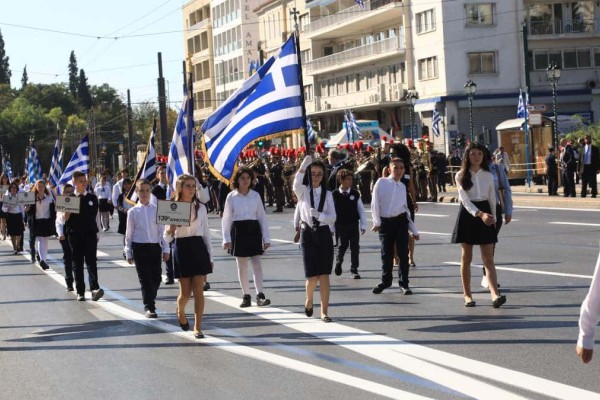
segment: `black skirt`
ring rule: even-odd
[[[123,212],[119,211],[118,214],[119,223],[117,232],[124,235],[126,233],[127,221],[127,212]]]
[[[111,212],[111,207],[108,202],[108,199],[100,199],[98,200],[99,212]]]
[[[17,214],[7,213],[7,234],[10,236],[19,236],[23,234],[24,230],[24,224],[22,215],[19,213]]]
[[[0,201],[0,219],[6,219],[7,217],[7,213],[2,210],[3,204],[4,203]]]
[[[55,221],[50,218],[45,219],[33,219],[33,232],[34,236],[39,237],[48,237],[56,235]]]
[[[234,221],[231,228],[232,250],[232,255],[238,257],[250,257],[263,254],[263,241],[261,228],[258,220],[242,220],[240,221]]]
[[[187,278],[200,275],[206,275],[212,273],[212,269],[210,261],[210,257],[205,243],[203,237],[199,236],[193,236],[176,239],[173,248],[174,268],[176,278]]]
[[[305,273],[305,277],[308,278],[323,275],[330,275],[332,271],[334,255],[333,246],[333,240],[331,232],[328,225],[321,226],[315,230],[303,223],[301,233],[301,241],[300,245]]]
[[[472,216],[461,203],[460,208],[454,229],[451,242],[454,243],[464,243],[474,245],[497,243],[497,233],[494,225],[488,226],[485,224],[481,218]],[[472,202],[480,211],[491,214],[491,208],[488,201]]]

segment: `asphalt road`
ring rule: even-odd
[[[449,243],[458,207],[454,204],[422,204],[416,223],[423,236],[416,249],[416,268],[411,270],[412,296],[403,296],[396,286],[377,296],[370,291],[380,278],[379,244],[376,235],[368,231],[361,239],[361,280],[350,280],[348,257],[342,277],[332,276],[331,325],[303,315],[304,281],[298,246],[292,243],[292,210],[269,216],[273,246],[263,258],[266,294],[272,301],[271,307],[240,309],[241,297],[234,260],[220,249],[220,218],[210,216],[216,260],[215,273],[211,275],[203,329],[208,338],[200,341],[179,329],[174,313],[177,286],[161,286],[157,303],[159,320],[145,320],[135,268],[121,260],[121,237],[112,231],[103,235],[99,247],[99,280],[107,295],[100,302],[77,302],[73,294],[65,292],[59,242],[51,240],[51,270],[45,273],[23,256],[11,256],[9,241],[0,243],[0,332],[1,398],[12,399],[100,399],[209,398],[232,399],[278,399],[319,398],[338,399],[390,398],[479,399],[542,398],[585,399],[600,398],[600,356],[585,367],[574,354],[579,308],[589,285],[599,248],[600,212],[516,207],[512,223],[502,229],[496,255],[500,284],[509,301],[500,309],[492,309],[488,291],[480,287],[481,268],[472,268],[476,308],[464,308],[459,273],[460,247]],[[317,292],[315,299],[315,316],[319,316]]]

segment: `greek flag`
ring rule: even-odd
[[[348,113],[351,127],[351,129],[355,131],[359,139],[362,140],[363,138],[362,134],[359,128],[355,117],[351,109]]]
[[[33,144],[32,144],[29,151],[28,162],[28,179],[31,185],[32,184],[39,179],[41,179],[42,174],[41,171],[41,167],[38,155],[36,150]]]
[[[525,106],[524,104],[522,91],[520,89],[520,92],[518,102],[517,114],[517,118],[525,118],[526,114],[525,110]]]
[[[191,98],[187,96],[186,90],[184,97],[177,119],[169,151],[167,165],[167,175],[169,183],[169,188],[168,193],[174,192],[177,179],[180,175],[189,174],[194,175],[193,166],[194,130],[194,124],[192,116],[193,112],[193,102]]]
[[[136,182],[141,179],[146,179],[152,182],[156,177],[156,159],[155,142],[156,120],[155,118],[153,125],[152,131],[151,131],[147,149],[143,162],[137,173],[132,185],[126,197],[126,201],[131,204],[135,205],[139,199],[135,192]]]
[[[60,195],[61,187],[68,183],[72,178],[73,172],[80,171],[86,174],[89,173],[89,157],[88,136],[86,135],[82,140],[80,144],[71,158],[68,164],[60,178],[57,184],[57,190]]]
[[[440,113],[434,105],[433,116],[433,120],[432,129],[435,136],[440,136],[440,131],[439,124],[441,120]]]
[[[63,171],[62,170],[62,152],[60,149],[60,142],[58,138],[55,143],[50,169],[49,176],[49,180],[52,187],[56,187],[57,186]]]
[[[306,120],[307,128],[307,134],[309,143],[315,143],[316,141],[316,136],[311,123],[309,119]]]
[[[10,180],[12,180],[12,169],[11,164],[9,159],[7,158],[4,162],[4,174],[5,172],[9,179]]]
[[[353,137],[350,125],[350,121],[348,116],[348,112],[349,111],[345,110],[344,115],[344,122],[346,133],[346,138],[348,143],[350,143],[352,141],[352,137]]]
[[[202,137],[202,146],[208,166],[217,178],[225,182],[230,180],[234,172],[238,156],[246,145],[261,138],[272,138],[294,133],[302,134],[306,128],[306,120],[303,114],[300,80],[301,72],[298,64],[295,37],[291,36],[281,49],[279,54],[270,58],[206,120],[201,129],[205,133]]]
[[[365,8],[365,5],[364,0],[355,0],[355,2],[359,5],[362,10],[366,9]]]

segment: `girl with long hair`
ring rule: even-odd
[[[205,338],[202,332],[202,318],[204,311],[204,296],[203,289],[206,276],[213,271],[213,262],[210,232],[206,207],[200,202],[197,196],[196,180],[193,176],[185,174],[178,177],[174,194],[171,200],[191,203],[192,215],[190,226],[182,226],[170,225],[165,231],[165,239],[169,242],[174,240],[173,253],[176,277],[179,281],[179,294],[177,298],[177,318],[181,328],[185,331],[189,330],[190,326],[185,314],[185,308],[193,292],[194,299],[194,334],[197,339]]]
[[[494,261],[494,245],[497,241],[497,233],[495,227],[498,218],[496,208],[496,195],[494,179],[489,170],[489,157],[484,146],[476,142],[472,142],[465,150],[461,168],[456,177],[460,208],[452,237],[452,243],[461,243],[461,274],[465,307],[472,307],[476,305],[471,292],[471,265],[474,245],[480,246],[482,260],[486,271],[493,307],[498,308],[506,302],[506,297],[500,294],[498,290],[496,273]]]
[[[3,199],[5,192],[0,190],[0,235],[2,236],[2,240],[6,240],[7,233],[7,229],[6,212],[2,211]],[[0,177],[0,186],[9,186],[10,181],[7,175],[4,172]]]
[[[48,238],[56,235],[55,223],[56,215],[54,199],[50,192],[45,185],[44,180],[37,180],[32,190],[35,196],[35,203],[26,207],[26,212],[31,221],[32,234],[35,236],[37,253],[40,257],[39,262],[40,267],[45,270],[49,268],[46,261],[48,252]],[[35,250],[32,255],[32,263],[35,262]]]
[[[21,238],[24,232],[23,211],[23,207],[19,205],[14,206],[10,206],[3,204],[2,210],[6,213],[7,227],[7,233],[10,237],[13,248],[13,254],[16,255],[21,251]],[[8,194],[14,197],[16,197],[19,191],[19,187],[18,183],[14,182],[10,184]]]

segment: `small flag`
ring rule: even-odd
[[[12,169],[10,161],[7,157],[4,163],[4,171],[10,180],[12,180]]]
[[[306,122],[307,124],[307,134],[309,142],[310,143],[315,143],[316,141],[316,136],[311,123],[309,119],[307,118]]]
[[[365,8],[365,5],[364,0],[355,0],[355,2],[359,5],[362,10],[366,9]]]
[[[62,189],[61,186],[63,186],[71,180],[74,172],[78,171],[82,172],[86,174],[89,173],[89,155],[88,136],[86,135],[82,140],[80,144],[77,148],[75,152],[72,156],[59,181],[58,180],[57,189],[59,194]]]
[[[351,127],[355,132],[360,140],[364,139],[363,138],[362,134],[359,128],[355,117],[351,109],[349,112],[349,114]]]
[[[202,137],[203,152],[208,166],[215,176],[222,181],[229,182],[235,171],[238,157],[246,145],[261,138],[267,137],[272,138],[293,133],[305,133],[306,121],[302,111],[300,77],[301,76],[296,49],[296,40],[293,34],[281,48],[279,54],[270,58],[204,122],[201,129],[204,133]]]
[[[346,134],[346,138],[348,143],[350,143],[352,138],[352,134],[350,125],[350,121],[348,115],[348,110],[345,110],[344,113],[344,118]]]
[[[28,179],[31,184],[35,183],[39,178],[40,180],[42,175],[41,172],[41,167],[38,155],[34,145],[32,144],[29,151],[28,162]]]
[[[189,90],[185,90],[184,97],[181,108],[178,115],[168,156],[167,167],[167,173],[169,184],[169,193],[174,192],[176,182],[178,177],[185,174],[194,175],[193,164],[194,133],[194,124],[191,116],[193,112],[193,104],[191,98],[188,97]]]
[[[55,143],[50,169],[49,176],[49,180],[52,187],[56,187],[57,186],[63,171],[62,170],[62,152],[60,149],[60,142],[58,138]]]
[[[153,126],[151,131],[147,149],[144,160],[139,169],[128,193],[127,192],[126,201],[134,206],[138,202],[138,197],[135,192],[136,182],[141,179],[146,179],[152,182],[156,177],[156,156],[155,145],[156,119],[154,119]]]
[[[432,129],[435,136],[440,136],[440,132],[439,125],[441,118],[440,114],[436,107],[434,105],[433,116],[433,120]]]
[[[525,108],[523,100],[523,95],[521,89],[520,92],[518,102],[517,114],[517,118],[525,118]]]

